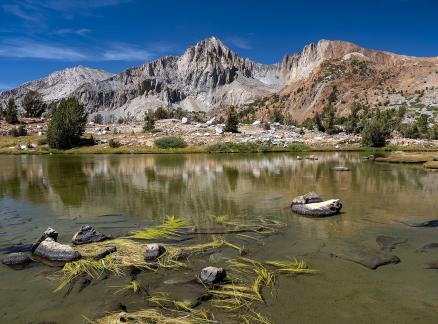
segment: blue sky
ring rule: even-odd
[[[188,47],[200,40],[213,35],[218,37],[228,46],[240,54],[262,63],[273,63],[281,60],[285,53],[294,53],[301,50],[305,45],[323,38],[351,41],[365,47],[418,56],[438,56],[438,0],[298,1],[223,0],[219,1],[170,0],[166,1],[127,0],[0,0],[0,89],[11,88],[24,82],[45,76],[57,70],[81,64],[114,72],[166,55],[179,55]]]

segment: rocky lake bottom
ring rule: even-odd
[[[175,300],[194,300],[203,294],[204,287],[193,280],[203,268],[211,265],[227,269],[230,260],[243,257],[262,262],[273,260],[302,260],[316,273],[295,275],[286,274],[277,276],[272,287],[263,289],[263,300],[254,305],[254,310],[266,317],[273,323],[413,323],[436,323],[438,315],[438,243],[438,229],[432,221],[438,219],[438,173],[413,165],[386,164],[364,159],[360,153],[314,153],[317,159],[297,159],[297,154],[287,153],[256,154],[124,155],[38,156],[34,155],[0,156],[0,257],[4,258],[9,252],[27,250],[48,226],[59,232],[58,242],[70,244],[73,236],[83,225],[89,224],[102,233],[115,237],[128,235],[133,230],[160,225],[171,215],[181,218],[185,224],[211,232],[216,230],[215,220],[218,216],[238,224],[257,224],[261,220],[284,225],[273,233],[224,234],[223,239],[246,249],[242,256],[235,249],[223,247],[190,258],[186,267],[176,270],[142,271],[136,275],[136,281],[151,294],[165,293]],[[3,323],[81,323],[125,310],[129,313],[145,308],[145,297],[118,290],[130,281],[129,277],[111,275],[93,280],[85,286],[74,285],[70,291],[53,292],[60,283],[49,276],[59,269],[33,261],[22,270],[15,270],[3,264],[0,268],[0,316]],[[319,218],[302,216],[292,212],[290,207],[293,197],[316,191],[323,199],[340,199],[342,207],[340,214]],[[191,235],[187,241],[167,243],[181,246],[210,241],[210,235]],[[207,300],[198,307],[212,308]],[[344,171],[333,170],[338,166],[347,167]],[[222,320],[220,310],[215,317]]]

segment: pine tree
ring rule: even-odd
[[[43,114],[47,107],[47,105],[43,102],[42,97],[38,92],[34,91],[29,91],[25,96],[22,101],[22,105],[26,113],[26,117],[39,117]]]
[[[8,102],[5,114],[5,119],[7,123],[12,124],[16,124],[19,122],[17,112],[17,108],[15,102],[13,98],[10,98]]]
[[[62,99],[52,110],[52,116],[48,128],[48,133],[47,135],[48,143],[51,148],[66,149],[70,148],[80,143],[81,137],[85,130],[85,126],[87,119],[87,114],[83,106],[74,98]]]
[[[225,124],[225,128],[224,130],[225,132],[238,133],[238,124],[239,122],[237,112],[236,113],[234,106],[230,107]]]
[[[152,132],[155,128],[155,116],[153,111],[152,110],[148,110],[145,114],[144,119],[145,123],[143,128],[144,132]]]

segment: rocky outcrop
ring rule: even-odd
[[[205,284],[214,284],[224,280],[226,277],[226,271],[222,268],[215,267],[211,266],[204,268],[201,270],[200,277],[201,281]]]
[[[48,237],[38,245],[34,252],[34,256],[35,255],[49,261],[56,261],[65,262],[74,261],[80,259],[81,257],[80,253],[76,251],[68,245],[58,243],[54,240],[52,238]]]
[[[72,239],[72,243],[76,245],[78,245],[90,243],[97,242],[109,239],[109,237],[97,231],[92,227],[89,225],[83,225],[77,233],[75,233]]]
[[[48,238],[52,238],[56,243],[58,236],[58,232],[56,232],[53,228],[49,227],[43,232],[43,233],[39,239],[32,245],[32,247],[31,251],[34,252],[41,242]]]
[[[342,205],[339,199],[333,199],[324,201],[314,192],[307,193],[308,194],[294,198],[291,204],[291,208],[295,213],[307,216],[318,217],[322,217],[331,216],[336,214],[340,212]]]

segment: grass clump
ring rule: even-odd
[[[166,136],[158,139],[154,141],[155,146],[162,149],[177,148],[183,148],[187,147],[187,143],[182,138],[173,136]]]
[[[186,225],[185,221],[181,218],[179,218],[174,216],[170,216],[166,218],[165,222],[161,225],[155,227],[132,231],[129,238],[134,239],[151,240],[165,238],[169,239],[177,237],[182,233],[178,232]]]
[[[287,151],[292,152],[306,152],[310,150],[310,148],[307,144],[298,142],[296,143],[292,143],[287,146]]]
[[[110,139],[108,142],[109,147],[113,148],[117,148],[121,146],[121,143],[118,141],[114,139]]]

